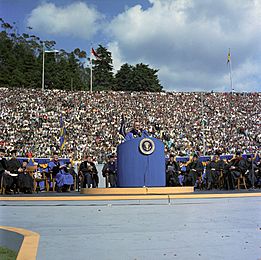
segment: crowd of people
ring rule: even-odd
[[[99,162],[104,162],[107,155],[115,153],[117,146],[123,139],[119,132],[122,113],[125,118],[127,132],[135,120],[140,122],[149,134],[161,139],[165,142],[166,153],[187,156],[197,151],[199,155],[205,154],[209,155],[214,154],[218,151],[222,154],[234,154],[237,150],[246,153],[256,153],[260,150],[261,131],[260,133],[261,93],[219,93],[213,92],[209,93],[175,92],[148,93],[142,92],[93,92],[52,90],[20,89],[0,88],[0,146],[9,149],[17,149],[19,156],[33,155],[33,157],[49,157],[55,152],[59,152],[62,157],[67,157],[79,160],[83,154],[92,155]],[[60,121],[61,115],[66,131],[64,148],[60,151]]]
[[[11,151],[11,158],[7,160],[5,157],[5,150],[0,148],[0,182],[1,194],[9,194],[22,192],[25,193],[31,193],[40,190],[48,191],[52,185],[52,191],[63,192],[85,188],[98,188],[100,180],[98,171],[94,162],[92,156],[85,154],[82,161],[76,164],[76,171],[72,161],[64,161],[55,153],[47,164],[41,164],[36,162],[31,158],[21,160],[16,157],[16,150]],[[179,160],[172,153],[166,160],[166,186],[194,186],[195,188],[209,190],[214,188],[227,190],[241,188],[240,183],[241,178],[245,189],[252,188],[261,188],[261,163],[259,154],[242,156],[238,151],[231,160],[222,159],[219,154],[211,156],[210,160],[204,161],[200,160],[199,156],[195,153],[187,160]],[[118,188],[118,180],[117,157],[113,154],[108,157],[101,171],[102,175],[105,179],[105,187]]]
[[[59,158],[57,153],[54,153],[50,159],[47,164],[41,164],[35,161],[31,158],[24,158],[22,161],[21,158],[17,158],[17,150],[11,150],[11,158],[6,158],[6,152],[4,148],[0,148],[0,194],[9,194],[22,192],[31,194],[37,190],[38,191],[42,189],[49,191],[51,185],[53,191],[61,192],[64,191],[70,191],[71,189],[75,189],[77,180],[77,174],[74,169],[74,166],[70,160],[66,162],[60,159]]]
[[[240,183],[241,181],[245,189],[250,188],[261,188],[261,166],[260,155],[256,154],[254,155],[250,154],[242,156],[241,152],[237,151],[230,160],[221,158],[219,153],[211,156],[209,160],[203,162],[196,153],[186,162],[176,160],[175,155],[170,155],[170,156],[166,163],[166,186],[193,186],[199,189],[205,189],[209,190],[213,188],[231,190],[229,189],[241,188]]]

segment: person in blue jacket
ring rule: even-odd
[[[59,158],[57,153],[54,153],[53,158],[48,164],[49,172],[52,172],[54,178],[55,177],[56,178],[57,192],[68,191],[70,190],[70,187],[73,183],[73,177],[68,171],[67,166],[63,161],[59,161]]]

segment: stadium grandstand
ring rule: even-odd
[[[211,155],[219,151],[220,154],[233,154],[239,150],[244,153],[255,153],[260,151],[260,141],[261,137],[260,128],[261,93],[223,93],[165,92],[157,93],[135,92],[96,92],[92,93],[81,91],[70,92],[59,90],[47,90],[43,92],[35,89],[7,88],[0,88],[1,106],[0,116],[1,120],[0,131],[0,144],[8,150],[17,149],[19,157],[31,153],[35,157],[50,157],[53,152],[59,151],[62,157],[71,157],[76,160],[81,158],[83,153],[88,153],[95,157],[97,161],[103,162],[108,154],[115,153],[117,145],[123,140],[119,132],[121,115],[124,114],[127,130],[132,126],[134,120],[140,121],[149,134],[163,140],[165,144],[167,153],[183,156],[188,156],[195,152],[201,155]],[[60,145],[61,117],[64,125],[64,142],[61,149]]]

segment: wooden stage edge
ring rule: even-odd
[[[24,197],[26,196],[20,197],[6,196],[0,197],[0,201],[106,201],[123,200],[127,201],[128,200],[167,200],[167,201],[179,199],[202,199],[225,198],[238,198],[257,197],[261,197],[261,192],[248,192],[250,193],[244,192],[246,193],[233,193],[211,194],[197,194],[193,193],[181,194],[172,194],[168,195],[164,194],[154,195],[102,195],[82,196],[84,195],[78,196],[54,196],[38,197],[40,196]]]
[[[155,187],[127,188],[99,188],[95,189],[89,188],[85,188],[81,189],[81,194],[90,195],[167,195],[176,194],[193,193],[194,191],[194,187],[192,186],[188,186],[184,187]]]

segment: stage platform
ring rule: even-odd
[[[121,201],[125,203],[131,203],[137,201],[140,203],[140,201],[145,201],[156,200],[165,202],[169,203],[172,201],[183,199],[207,199],[236,198],[257,197],[261,197],[261,190],[242,190],[224,191],[218,190],[206,191],[202,191],[196,190],[193,192],[182,190],[178,194],[176,189],[172,190],[173,188],[170,187],[165,190],[161,188],[160,189],[156,188],[142,190],[143,188],[140,190],[136,190],[136,194],[134,194],[135,190],[130,191],[133,194],[117,194],[110,188],[105,189],[101,188],[95,189],[86,189],[91,193],[85,194],[78,192],[61,193],[53,192],[42,192],[31,194],[21,194],[23,193],[12,195],[0,195],[0,204],[9,201],[22,201],[26,202],[33,201],[47,201],[52,202],[70,201],[74,202],[81,201],[99,202],[116,201]],[[126,188],[118,188],[119,192],[123,192]],[[177,193],[158,193],[161,192],[166,192],[169,188],[168,192],[172,192],[174,191]],[[112,192],[111,194],[107,193],[108,194],[102,193],[102,190],[106,190],[106,192]],[[137,192],[151,192],[150,194],[146,193],[142,193],[138,194]]]
[[[99,188],[95,189],[89,188],[85,188],[81,189],[80,193],[82,194],[89,195],[108,195],[106,196],[113,195],[165,195],[178,194],[193,193],[194,191],[194,187],[192,186],[188,186],[184,187],[150,187],[130,188]]]

